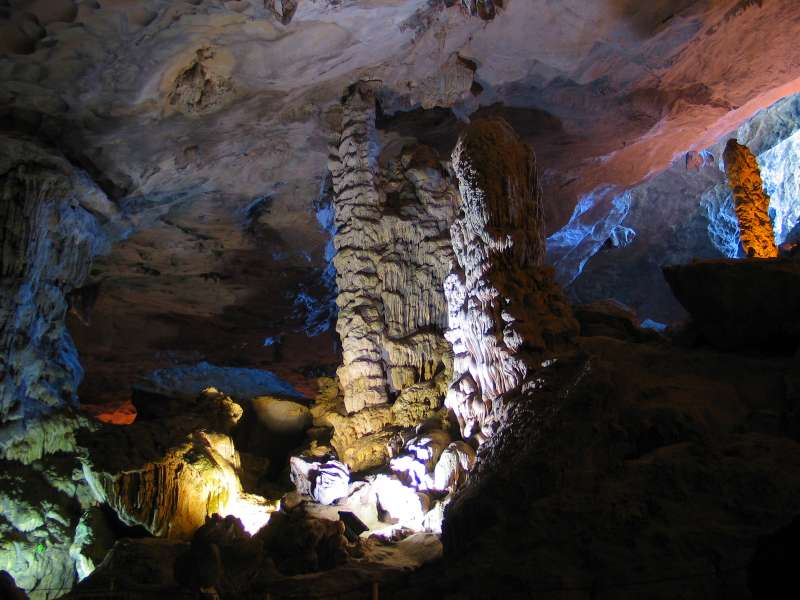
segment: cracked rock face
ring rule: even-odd
[[[564,350],[577,332],[577,324],[560,288],[555,284],[551,270],[543,268],[542,202],[533,150],[520,140],[508,124],[499,118],[474,121],[459,139],[453,152],[452,161],[461,194],[460,212],[450,231],[457,267],[444,283],[449,312],[449,325],[446,337],[454,345],[454,375],[445,404],[456,413],[464,438],[488,439],[502,420],[504,398],[520,392],[523,384],[552,353]]]

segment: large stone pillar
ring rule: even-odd
[[[337,230],[334,240],[336,254],[333,261],[337,274],[337,304],[339,312],[336,328],[342,342],[343,362],[337,373],[344,392],[345,406],[348,412],[357,412],[366,406],[385,404],[388,400],[386,374],[382,359],[381,340],[383,329],[383,313],[376,261],[382,245],[381,226],[382,198],[377,188],[378,166],[378,150],[375,127],[375,100],[373,92],[366,83],[357,83],[352,87],[343,103],[341,135],[331,154],[329,163],[335,195],[335,218]]]
[[[445,283],[449,314],[449,329],[445,336],[454,345],[454,378],[445,403],[456,415],[465,438],[476,437],[480,442],[490,436],[499,424],[505,400],[519,395],[532,375],[548,357],[569,347],[571,338],[577,333],[577,324],[560,288],[554,282],[552,270],[542,266],[545,250],[542,229],[542,201],[533,152],[502,119],[475,120],[460,137],[452,155],[452,162],[461,194],[460,212],[451,228],[452,245],[457,263]]]
[[[738,143],[736,139],[730,139],[727,144],[723,156],[726,173],[730,187],[733,193],[734,207],[739,224],[741,246],[746,256],[762,258],[777,257],[778,251],[775,243],[773,226],[768,213],[770,199],[764,190],[759,167],[755,157],[748,147]]]
[[[447,322],[447,306],[443,289],[453,255],[448,231],[453,218],[457,193],[434,150],[418,145],[381,150],[375,125],[376,99],[368,84],[359,82],[349,89],[343,100],[341,132],[331,148],[330,167],[333,182],[336,223],[334,266],[337,272],[338,302],[337,331],[342,341],[343,363],[338,372],[346,412],[354,417],[329,414],[326,421],[337,431],[332,441],[341,459],[355,470],[387,461],[387,440],[398,427],[412,427],[441,409],[451,374],[451,350],[443,335]]]

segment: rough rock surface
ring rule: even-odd
[[[268,594],[274,598],[335,598],[354,600],[370,596],[376,581],[383,589],[387,581],[401,582],[408,578],[408,571],[441,556],[441,545],[436,535],[418,534],[392,545],[365,539],[353,544],[343,536],[344,522],[313,518],[300,508],[287,512],[278,512],[268,526],[251,538],[234,518],[212,519],[199,530],[192,541],[209,565],[220,566],[207,558],[212,545],[219,550],[221,573],[216,590],[222,597],[264,597]],[[197,584],[209,581],[195,563],[191,565],[181,557],[190,558],[194,553],[189,543],[153,538],[120,540],[99,569],[79,585],[73,597],[113,595],[123,588],[133,598],[164,599],[195,596]],[[181,586],[175,576],[188,585]]]
[[[795,259],[760,259],[701,261],[689,264],[664,267],[664,275],[677,298],[691,315],[693,323],[706,341],[721,349],[728,350],[749,348],[769,352],[795,350],[800,342],[800,263]]]
[[[0,456],[29,462],[49,453],[72,448],[75,436],[69,431],[78,427],[79,421],[71,419],[65,412],[77,406],[77,387],[83,373],[74,344],[65,326],[65,319],[69,306],[68,293],[81,285],[89,273],[93,256],[108,249],[109,236],[102,226],[115,210],[85,173],[75,168],[56,152],[31,141],[3,136],[0,142],[0,272]]]
[[[452,160],[461,193],[461,210],[450,231],[457,265],[445,283],[449,315],[447,338],[452,344],[455,356],[453,380],[445,403],[457,416],[464,438],[487,439],[500,422],[505,397],[512,391],[519,392],[524,381],[534,374],[536,367],[553,354],[568,348],[570,340],[577,332],[577,324],[562,292],[554,282],[552,270],[542,267],[544,256],[541,196],[533,150],[519,139],[509,125],[501,119],[475,120],[460,138],[453,152]]]
[[[350,475],[348,467],[339,461],[332,460],[324,462],[308,461],[301,457],[291,457],[290,462],[290,477],[298,493],[302,495],[310,497],[315,501],[324,505],[328,505],[346,496],[349,492]]]
[[[727,140],[733,137],[753,151],[760,166],[765,190],[771,196],[776,242],[783,243],[800,215],[800,195],[795,177],[800,120],[800,97],[795,94],[767,108],[701,151],[705,156],[699,171],[688,170],[683,155],[675,160],[671,167],[631,189],[615,192],[623,213],[612,211],[596,197],[587,197],[587,203],[597,205],[573,220],[571,231],[563,230],[558,234],[563,238],[572,238],[561,261],[551,250],[552,235],[548,240],[548,260],[554,260],[560,282],[568,281],[578,274],[572,270],[584,260],[583,272],[566,289],[573,302],[583,304],[611,297],[633,308],[642,319],[649,318],[665,324],[674,324],[686,318],[686,312],[670,291],[661,271],[662,266],[685,263],[697,259],[737,258],[742,256],[738,224],[730,188],[726,180],[722,158]],[[605,223],[611,218],[636,233],[629,245],[615,247],[608,239],[608,227]],[[593,235],[597,237],[596,253],[590,257],[584,252]]]
[[[77,578],[84,576],[92,565],[90,556],[96,558],[87,537],[109,539],[108,524],[100,519],[90,523],[82,515],[94,510],[95,500],[83,476],[80,465],[75,458],[62,453],[49,455],[26,466],[17,461],[0,461],[0,569],[9,572],[21,588],[29,592],[32,598],[45,599],[58,597],[71,589]]]
[[[746,256],[761,258],[773,258],[778,256],[772,221],[769,215],[770,198],[763,189],[763,183],[757,161],[751,150],[734,139],[730,139],[727,144],[723,156],[725,170],[729,185],[733,193],[734,206],[739,225],[740,241]]]
[[[451,352],[442,332],[446,324],[446,304],[442,287],[452,255],[448,232],[457,194],[434,150],[424,146],[388,147],[382,151],[377,142],[375,93],[368,83],[360,82],[352,86],[343,102],[341,132],[332,146],[330,164],[334,196],[336,233],[334,239],[338,313],[336,326],[342,342],[343,365],[336,371],[342,388],[345,418],[335,406],[323,420],[334,429],[333,444],[342,460],[356,471],[383,463],[389,458],[387,426],[411,428],[441,408],[451,371]]]
[[[579,340],[589,360],[561,361],[543,373],[544,385],[529,403],[515,403],[502,430],[480,447],[477,466],[464,489],[449,506],[444,526],[445,559],[413,575],[403,585],[382,594],[390,598],[413,598],[422,593],[467,598],[499,597],[519,599],[542,595],[564,598],[615,598],[628,594],[655,599],[721,597],[748,599],[747,568],[762,537],[790,523],[800,512],[800,453],[796,425],[796,395],[787,394],[784,382],[797,366],[787,358],[751,358],[705,350],[690,351],[662,344],[634,343],[597,337]]]

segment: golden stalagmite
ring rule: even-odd
[[[755,157],[748,147],[738,143],[736,139],[730,139],[727,144],[723,156],[727,178],[733,194],[734,204],[740,231],[740,241],[746,255],[761,258],[777,257],[778,251],[775,242],[772,223],[768,213],[770,198],[763,189],[762,180],[759,167]]]

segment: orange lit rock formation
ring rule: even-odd
[[[768,213],[770,199],[764,190],[759,167],[755,157],[748,147],[738,143],[736,139],[730,139],[727,144],[723,156],[727,178],[733,194],[735,210],[739,224],[741,244],[747,257],[769,258],[778,256],[772,223]]]

